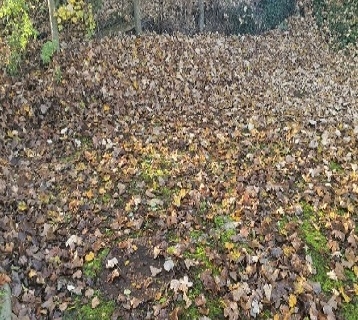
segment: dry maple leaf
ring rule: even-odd
[[[7,275],[3,273],[0,273],[0,286],[4,285],[5,283],[9,283],[11,282],[11,278]]]

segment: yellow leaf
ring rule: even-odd
[[[286,245],[283,249],[284,255],[288,257],[292,255],[294,252],[294,248],[287,246]]]
[[[296,296],[292,294],[290,294],[289,299],[289,306],[290,308],[294,308],[296,306],[297,300]]]
[[[108,112],[110,110],[110,106],[108,104],[104,104],[103,106],[103,110],[104,112]]]
[[[275,314],[273,320],[279,320],[280,319],[279,314]]]
[[[295,283],[294,284],[295,292],[296,294],[300,294],[304,292],[304,288],[303,287],[304,283],[304,279],[300,277],[299,277]]]
[[[358,266],[354,266],[353,269],[353,271],[356,277],[358,277]]]
[[[85,193],[86,197],[90,199],[93,198],[94,195],[92,190],[91,189],[89,190]]]
[[[181,203],[181,199],[180,195],[174,195],[173,203],[176,207],[180,207]]]
[[[85,256],[85,261],[88,262],[92,261],[94,258],[94,254],[92,251],[90,252],[86,255]]]
[[[106,182],[110,180],[111,176],[107,174],[107,176],[106,174],[103,178],[103,181]]]
[[[349,303],[351,300],[351,298],[345,294],[347,293],[344,292],[344,288],[341,286],[339,289],[339,291],[343,298],[346,303]]]
[[[101,187],[100,188],[98,192],[100,192],[98,193],[102,195],[106,193],[106,192],[105,188]]]
[[[23,211],[27,210],[27,206],[25,202],[24,201],[20,201],[18,204],[18,209],[19,211]]]
[[[181,199],[183,199],[187,193],[187,190],[186,189],[182,189],[180,190],[178,195],[174,195],[173,204],[178,207],[181,205]]]
[[[225,244],[224,244],[226,249],[230,250],[234,248],[234,244],[231,242],[225,242]]]
[[[230,261],[234,261],[234,262],[238,260],[239,259],[241,255],[240,251],[236,250],[234,250],[230,252],[228,256]]]
[[[84,163],[85,162],[81,162],[77,164],[76,165],[76,170],[79,171],[85,170],[87,167]]]
[[[37,276],[37,272],[35,270],[31,269],[30,270],[28,274],[29,278],[34,278],[32,277]]]
[[[127,212],[131,211],[132,203],[131,201],[130,201],[126,203],[125,207],[125,211]]]
[[[135,90],[138,90],[138,84],[136,80],[133,81],[133,86]]]
[[[354,292],[357,297],[358,295],[358,284],[353,283],[355,284],[353,284],[354,290]]]
[[[185,189],[181,189],[179,193],[180,197],[183,198],[184,198],[187,193],[187,190]]]

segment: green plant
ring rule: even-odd
[[[85,305],[81,305],[78,301],[73,308],[65,312],[63,319],[68,319],[66,320],[74,319],[91,320],[91,319],[95,320],[100,319],[110,319],[115,309],[115,301],[103,301],[101,296],[97,296],[100,300],[100,304],[96,308],[92,308],[91,303]]]
[[[262,26],[263,30],[266,30],[274,28],[279,25],[289,16],[294,13],[295,9],[295,0],[262,0],[259,5],[262,16]]]
[[[314,14],[318,27],[332,39],[334,45],[341,49],[350,45],[351,44],[356,44],[358,37],[358,2],[355,0],[347,0],[343,1],[335,0],[313,0],[313,4]]]
[[[16,74],[24,52],[30,39],[36,36],[37,32],[35,29],[29,16],[29,9],[25,0],[4,0],[3,4],[0,7],[0,39],[5,38],[5,44],[7,48],[0,49],[0,53],[4,55],[4,63],[8,73],[13,75]]]
[[[58,27],[60,31],[67,25],[75,25],[79,26],[80,30],[85,32],[86,37],[90,37],[94,34],[96,26],[95,22],[91,3],[87,4],[84,0],[68,0],[66,4],[60,6],[56,11],[55,15],[57,19]],[[82,27],[84,24],[85,28]]]
[[[98,274],[102,267],[103,260],[105,259],[109,252],[109,250],[110,249],[106,248],[99,253],[98,256],[91,261],[90,262],[86,262],[83,267],[84,273],[84,275],[91,278],[95,278]]]
[[[41,53],[41,58],[43,63],[46,64],[50,63],[51,60],[54,54],[58,48],[58,43],[52,41],[48,41],[42,46]]]
[[[240,34],[254,34],[257,28],[256,23],[254,19],[254,13],[251,7],[245,4],[240,4],[239,6],[235,6],[228,9],[227,13],[228,19],[231,22],[229,28],[229,33]]]
[[[56,66],[54,72],[54,77],[56,82],[59,83],[61,82],[62,78],[62,72],[60,67],[58,66]]]

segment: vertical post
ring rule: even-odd
[[[51,31],[52,41],[55,45],[57,51],[59,48],[59,34],[57,22],[56,18],[54,15],[55,9],[56,9],[54,0],[48,0],[49,15],[50,25]]]
[[[199,0],[199,31],[200,33],[203,32],[204,28],[204,0]]]
[[[133,8],[134,16],[135,30],[137,35],[140,35],[142,32],[141,20],[140,7],[140,0],[133,0]]]

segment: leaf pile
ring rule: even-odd
[[[358,75],[357,60],[329,51],[309,20],[304,23],[294,17],[287,32],[273,31],[262,36],[224,37],[214,34],[191,37],[154,35],[97,40],[62,53],[54,63],[53,69],[33,70],[17,81],[3,77],[1,90],[0,155],[0,237],[1,265],[11,279],[14,313],[21,319],[58,319],[71,313],[79,301],[94,310],[101,307],[103,297],[116,302],[111,318],[168,319],[243,319],[247,318],[300,319],[342,319],[344,310],[356,310],[358,288],[357,221],[358,168],[357,149],[358,134],[357,101]]]

